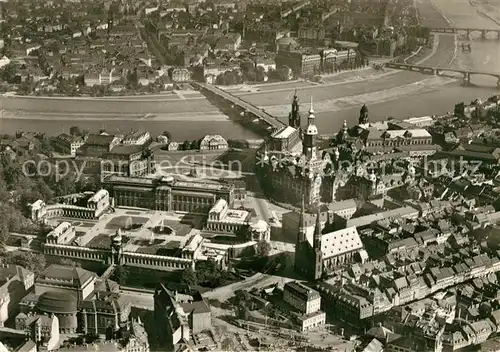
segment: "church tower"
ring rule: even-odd
[[[323,265],[322,248],[322,231],[320,215],[320,207],[318,207],[315,230],[314,233],[313,243],[314,261],[314,265],[312,275],[311,275],[314,280],[319,280],[322,276]]]
[[[360,111],[359,120],[360,121],[358,121],[360,125],[369,123],[369,116],[368,109],[365,104],[361,107]]]
[[[305,223],[305,207],[304,196],[302,196],[302,203],[300,216],[296,243],[295,250],[294,262],[295,270],[298,273],[303,272],[304,268],[305,270],[304,263],[305,247],[307,239]]]
[[[300,128],[301,119],[300,118],[299,107],[299,103],[296,89],[294,95],[293,99],[291,112],[289,114],[289,126],[297,129]]]
[[[307,124],[307,126],[304,132],[303,141],[303,155],[305,155],[308,160],[313,160],[317,158],[317,148],[316,144],[317,142],[318,132],[317,128],[315,124],[315,118],[313,106],[313,101],[311,96],[311,102]]]

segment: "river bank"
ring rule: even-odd
[[[370,121],[379,121],[391,116],[398,118],[429,115],[439,115],[451,110],[458,101],[470,101],[476,98],[497,94],[496,80],[473,77],[477,87],[462,87],[459,82],[453,82],[446,78],[433,79],[415,72],[378,72],[373,75],[368,71],[357,72],[345,82],[335,82],[339,77],[334,78],[331,85],[314,85],[294,82],[275,85],[256,93],[240,92],[235,93],[246,100],[269,111],[275,111],[279,118],[286,122],[294,91],[297,85],[302,112],[307,110],[310,97],[314,97],[317,125],[322,135],[339,131],[345,119],[351,125],[357,122],[360,106],[364,103],[369,103]],[[176,140],[197,139],[208,133],[217,133],[231,139],[246,138],[256,138],[255,135],[233,121],[223,121],[197,120],[200,115],[215,116],[220,113],[218,109],[203,99],[187,100],[129,101],[125,99],[111,103],[104,101],[78,103],[72,100],[35,104],[33,100],[5,99],[0,98],[0,106],[7,110],[31,112],[27,118],[9,118],[3,113],[0,122],[0,130],[5,133],[12,133],[18,130],[31,130],[54,134],[68,132],[69,127],[77,123],[83,128],[94,130],[102,128],[139,129],[147,129],[154,135],[170,129]],[[491,71],[498,70],[500,45],[498,41],[478,41],[472,41],[473,53],[459,52],[452,65],[458,68]],[[437,5],[459,26],[474,23],[479,27],[483,26],[484,18],[480,17],[466,0],[435,0]],[[425,60],[425,64],[431,66],[447,66],[452,61],[455,51],[454,36],[440,34],[438,50]],[[422,25],[444,27],[448,24],[433,6],[430,0],[417,0],[418,11],[423,14]],[[143,117],[152,115],[162,116],[162,114],[171,118],[163,120]],[[86,120],[77,119],[75,114],[93,117]],[[37,112],[43,112],[43,120],[38,120]],[[460,12],[453,10],[459,1]],[[68,113],[69,118],[65,120],[59,117]],[[97,114],[102,114],[103,118],[93,118]],[[48,118],[52,112],[56,118]],[[120,121],[117,116],[125,117]]]

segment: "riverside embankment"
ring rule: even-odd
[[[380,74],[376,72],[364,71],[343,74],[344,82],[333,82],[323,85],[288,83],[262,88],[261,92],[250,93],[241,91],[236,93],[250,102],[263,108],[285,120],[295,86],[299,86],[298,96],[303,103],[301,110],[306,111],[310,96],[314,96],[317,124],[322,134],[337,132],[345,119],[350,125],[356,123],[360,105],[368,103],[371,120],[383,120],[388,116],[401,117],[440,114],[453,109],[454,104],[458,101],[470,101],[477,97],[488,96],[496,93],[496,79],[472,77],[478,87],[461,87],[459,82],[443,77],[431,77],[411,72],[397,72],[393,74]],[[218,110],[203,98],[195,95],[187,95],[182,99],[155,97],[138,97],[115,100],[103,99],[94,100],[64,99],[0,98],[0,109],[4,109],[0,121],[0,130],[5,133],[11,133],[17,130],[36,130],[52,134],[57,134],[68,130],[71,125],[77,124],[84,128],[95,130],[101,128],[118,129],[145,128],[156,134],[169,129],[177,140],[193,139],[207,133],[219,133],[228,138],[253,138],[253,134],[233,121],[223,120]],[[471,41],[472,53],[455,52],[455,37],[451,35],[440,35],[438,47],[434,54],[425,61],[425,65],[448,66],[479,70],[498,71],[500,66],[499,40]],[[485,20],[467,0],[435,0],[435,8],[430,0],[417,0],[417,7],[422,18],[421,23],[435,28],[449,25],[440,13],[444,13],[455,26],[493,27],[493,22],[485,24]],[[467,39],[459,37],[459,43]]]

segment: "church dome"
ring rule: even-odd
[[[259,220],[251,224],[251,230],[253,231],[264,232],[268,230],[268,223],[263,220]]]
[[[62,292],[52,291],[48,291],[41,295],[39,299],[37,304],[37,308],[41,311],[45,313],[64,314],[76,314],[77,310],[77,301],[75,297],[68,293]]]

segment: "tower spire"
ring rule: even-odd
[[[318,205],[317,210],[316,224],[315,228],[313,246],[315,248],[321,248],[321,242],[322,232],[320,214],[321,207]]]
[[[299,241],[304,241],[305,239],[305,199],[304,195],[302,195],[302,199],[300,216],[299,221]]]
[[[297,88],[295,88],[292,104],[291,111],[289,114],[289,126],[296,128],[300,127],[299,103],[297,93]]]
[[[310,106],[309,113],[310,115],[314,114],[313,103],[313,98],[311,95],[310,100]]]

